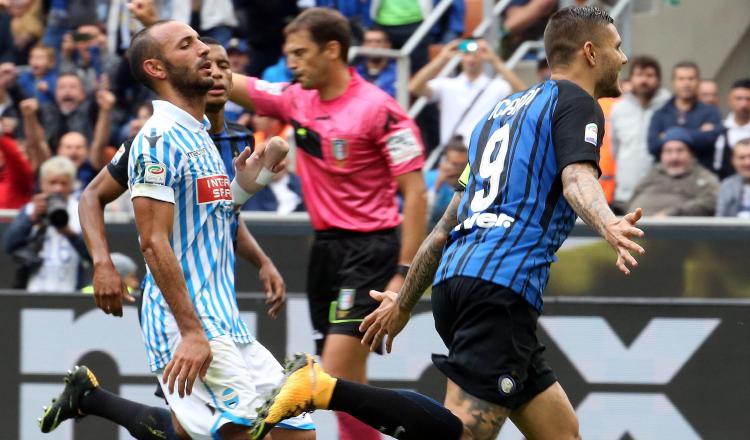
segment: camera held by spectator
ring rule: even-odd
[[[60,292],[73,291],[82,284],[82,261],[90,259],[79,229],[77,203],[71,196],[76,172],[75,165],[66,157],[54,157],[43,164],[40,169],[41,192],[33,197],[31,202],[24,207],[8,228],[4,238],[5,251],[13,256],[19,267],[14,287],[33,291]]]

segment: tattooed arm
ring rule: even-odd
[[[420,246],[415,256],[398,297],[398,305],[405,310],[410,312],[430,285],[433,279],[441,258],[445,244],[451,231],[457,224],[457,211],[464,191],[455,193],[448,207],[442,217],[425,240]]]
[[[456,191],[448,207],[440,220],[419,248],[414,258],[399,294],[389,291],[383,292],[371,291],[371,296],[382,303],[380,307],[365,318],[360,326],[360,331],[366,332],[362,340],[363,345],[370,345],[372,351],[379,346],[384,336],[388,335],[386,349],[390,353],[395,336],[404,328],[410,317],[411,312],[424,292],[430,285],[439,264],[443,249],[451,231],[458,224],[457,217],[458,206],[463,195],[463,191]]]
[[[643,237],[643,232],[635,226],[642,214],[640,208],[620,219],[616,217],[609,207],[601,187],[598,181],[596,168],[590,162],[578,162],[566,166],[562,171],[561,176],[563,187],[563,195],[576,213],[593,229],[611,245],[617,254],[616,266],[626,275],[631,272],[626,263],[632,267],[637,267],[637,262],[630,252],[636,252],[642,256],[646,251],[630,239],[634,237]]]

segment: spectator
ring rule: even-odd
[[[718,178],[698,162],[693,152],[694,139],[690,130],[680,127],[672,127],[666,131],[660,154],[660,161],[636,188],[630,203],[629,211],[641,206],[644,214],[658,217],[675,216],[710,216],[714,214],[719,186]]]
[[[115,96],[107,90],[99,90],[96,96],[99,109],[90,146],[86,134],[78,130],[70,130],[60,134],[56,148],[52,149],[48,143],[49,133],[45,134],[45,130],[48,125],[42,125],[37,117],[38,102],[33,97],[22,102],[22,110],[27,140],[28,150],[39,151],[43,160],[52,155],[64,155],[73,161],[78,171],[77,177],[83,186],[87,185],[101,168],[105,162],[104,149],[110,140],[111,130],[111,113],[115,103]],[[60,81],[58,81],[58,92],[59,90]]]
[[[503,57],[507,59],[524,41],[541,39],[548,19],[557,9],[557,0],[512,0],[507,8],[503,11],[502,18],[502,34],[504,35],[501,44],[501,53]]]
[[[114,70],[114,65],[119,59],[108,54],[106,37],[98,25],[92,24],[81,24],[74,32],[70,32],[64,35],[61,51],[60,72],[75,72],[82,79],[86,92],[90,93],[102,86],[101,81],[103,73]]]
[[[714,80],[708,79],[704,79],[700,81],[698,92],[698,100],[703,103],[708,105],[712,105],[718,107],[720,103],[719,98],[719,91],[718,84]]]
[[[649,123],[656,109],[660,108],[670,99],[670,93],[661,87],[661,69],[657,60],[649,56],[640,56],[632,59],[629,79],[632,86],[632,91],[623,95],[622,99],[614,104],[610,118],[612,150],[617,169],[613,205],[621,211],[626,207],[636,186],[649,172],[653,163],[653,157],[649,152],[647,141]]]
[[[74,193],[83,189],[95,177],[97,170],[93,167],[89,158],[89,147],[86,139],[80,132],[71,131],[61,137],[57,153],[57,156],[66,157],[76,166],[76,181],[73,186]]]
[[[370,4],[370,14],[376,24],[386,32],[394,48],[399,49],[409,40],[425,18],[429,15],[432,8],[432,0],[372,0]],[[410,55],[411,69],[412,75],[428,63],[428,38],[422,38],[414,48]]]
[[[675,64],[672,74],[672,84],[674,97],[654,113],[650,124],[648,138],[649,151],[655,158],[659,157],[666,130],[676,126],[686,128],[690,133],[693,140],[693,150],[699,162],[705,167],[712,170],[714,160],[715,142],[722,130],[720,113],[716,107],[704,104],[698,100],[698,90],[700,74],[698,66],[694,62],[686,61]]]
[[[8,134],[0,134],[0,209],[17,209],[23,206],[30,200],[33,193],[35,180],[34,171],[14,140]]]
[[[362,40],[365,29],[372,27],[373,23],[370,14],[370,0],[315,0],[313,5],[319,7],[329,7],[337,10],[349,21],[352,32],[353,40],[358,42]],[[302,1],[298,1],[298,5],[303,8]]]
[[[275,174],[270,183],[246,202],[242,209],[249,211],[258,211],[273,212],[284,215],[293,212],[304,211],[301,183],[299,177],[287,170],[288,159],[284,160],[284,169]]]
[[[470,139],[472,130],[479,119],[498,102],[515,91],[525,89],[524,85],[492,50],[484,40],[472,41],[468,44],[455,40],[443,47],[439,54],[413,77],[409,83],[409,89],[412,94],[426,97],[440,105],[440,144],[445,145],[455,135],[460,135],[464,139]],[[449,60],[459,53],[460,43],[462,55],[461,65],[462,73],[457,77],[435,78]],[[506,78],[500,77],[491,78],[483,73],[485,63],[489,63],[496,72]]]
[[[396,94],[395,86],[397,77],[395,60],[386,57],[378,56],[367,56],[358,63],[356,67],[358,73],[367,81],[374,84],[391,96],[395,98]],[[364,31],[362,47],[390,49],[391,45],[388,35],[385,31],[376,27]]]
[[[123,126],[118,136],[118,142],[115,143],[116,145],[121,144],[125,140],[136,136],[145,123],[153,114],[153,107],[151,102],[145,102],[136,109],[135,116]]]
[[[730,113],[724,121],[724,130],[717,140],[716,145],[716,154],[714,164],[714,168],[718,171],[720,179],[726,177],[734,172],[730,163],[730,157],[732,156],[729,152],[740,140],[750,138],[750,78],[745,78],[737,81],[733,84],[728,97],[728,104],[730,109]]]
[[[249,52],[249,48],[246,42],[236,38],[231,39],[227,48],[227,53],[230,63],[231,70],[234,72],[243,74],[247,72],[247,69],[250,62]]]
[[[425,175],[425,181],[428,192],[428,212],[430,225],[434,225],[441,218],[453,197],[458,180],[468,161],[468,149],[463,139],[459,136],[454,136],[446,147],[437,169],[430,170]]]
[[[31,50],[29,60],[29,69],[21,73],[18,78],[18,83],[25,97],[36,97],[40,104],[53,103],[55,98],[55,86],[57,79],[57,71],[55,68],[55,53],[53,48],[42,44],[38,44]]]
[[[284,43],[283,30],[286,24],[299,13],[296,0],[247,0],[245,5],[247,29],[251,30],[246,37],[250,48],[250,65],[247,69],[248,75],[256,77],[260,77],[266,68],[278,62],[282,54],[281,49]]]
[[[5,251],[13,256],[19,266],[14,287],[26,289],[31,292],[73,292],[83,286],[83,261],[89,258],[79,225],[77,203],[70,195],[75,177],[75,166],[68,158],[56,157],[45,162],[40,169],[41,193],[34,196],[31,202],[24,207],[7,229],[4,238]]]
[[[42,2],[39,0],[15,0],[10,2],[9,12],[12,17],[10,26],[13,37],[13,43],[15,51],[15,63],[19,65],[27,65],[29,52],[30,48],[38,42],[44,31],[44,27],[41,17],[41,10]]]
[[[464,34],[466,9],[465,0],[453,0],[451,5],[431,30],[432,42],[438,44],[446,44],[451,41],[460,37]],[[433,6],[436,6],[441,0],[433,0]]]
[[[11,17],[8,11],[9,0],[0,0],[0,63],[13,62],[14,60],[13,36],[11,30]]]
[[[39,106],[38,102],[33,98],[36,103],[33,107],[34,113],[24,115],[24,124],[38,125],[44,134],[43,139],[51,149],[52,154],[56,152],[58,143],[61,136],[69,131],[76,131],[84,134],[88,140],[93,138],[93,127],[95,120],[95,105],[87,98],[81,78],[76,73],[60,73],[55,86],[55,102]]]
[[[263,71],[262,78],[263,80],[274,83],[279,83],[283,82],[288,83],[294,79],[293,75],[290,69],[287,67],[286,56],[282,55],[276,64],[270,66]]]
[[[716,210],[716,216],[727,217],[735,217],[750,218],[750,137],[737,142],[732,152],[732,164],[737,173],[723,180],[719,192]]]

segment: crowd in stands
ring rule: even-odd
[[[293,81],[282,52],[284,25],[303,8],[313,6],[337,7],[350,21],[357,45],[378,48],[402,48],[438,0],[279,0],[272,1],[196,0],[0,0],[0,209],[19,209],[19,214],[5,238],[4,250],[23,260],[31,248],[58,243],[58,252],[45,271],[65,272],[65,282],[76,286],[79,263],[87,257],[77,230],[75,200],[85,186],[108,163],[125,140],[135,135],[152,113],[152,93],[133,78],[124,56],[131,38],[145,23],[170,17],[189,23],[203,35],[215,38],[226,47],[232,70],[263,78],[272,83]],[[707,216],[750,217],[750,78],[737,80],[727,95],[712,79],[701,78],[700,67],[688,61],[671,66],[668,79],[656,58],[636,55],[623,74],[623,97],[602,103],[607,119],[607,139],[602,154],[603,185],[613,207],[620,213],[640,205],[649,216]],[[433,170],[425,170],[431,223],[443,212],[468,156],[468,142],[474,123],[499,100],[528,87],[503,62],[523,40],[540,38],[547,18],[558,7],[555,0],[513,0],[501,17],[502,39],[497,52],[484,40],[465,40],[469,15],[476,14],[475,0],[454,0],[449,10],[411,54],[412,76],[407,87],[414,98],[424,96],[437,106],[439,117],[419,119],[428,153],[439,145],[444,151]],[[291,151],[286,171],[277,175],[271,184],[242,208],[284,214],[305,209]],[[276,134],[294,143],[295,130],[288,122],[249,113],[230,101],[226,107],[226,118],[252,129],[257,144]],[[396,91],[396,63],[390,58],[373,56],[354,59],[353,66],[361,76],[395,97]],[[50,194],[63,194],[69,215],[60,227],[50,222]],[[461,56],[460,68],[455,76],[439,78],[438,74],[453,56]],[[549,78],[549,69],[542,58],[537,69],[539,82]],[[725,98],[730,112],[723,118],[718,107]],[[126,200],[107,209],[129,211]],[[25,280],[28,285],[44,286],[41,280]],[[40,264],[33,258],[27,264]]]

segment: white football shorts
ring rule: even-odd
[[[218,438],[218,429],[226,423],[232,423],[251,426],[256,418],[256,409],[263,404],[262,398],[283,380],[283,368],[267,349],[256,340],[247,344],[236,343],[228,336],[214,337],[210,342],[213,358],[204,382],[197,380],[193,387],[191,395],[180,398],[176,390],[171,396],[168,390],[168,383],[161,383],[161,372],[157,377],[171,409],[186,432],[195,440],[209,440]],[[276,426],[282,429],[314,430],[315,426],[308,414],[284,420]]]

